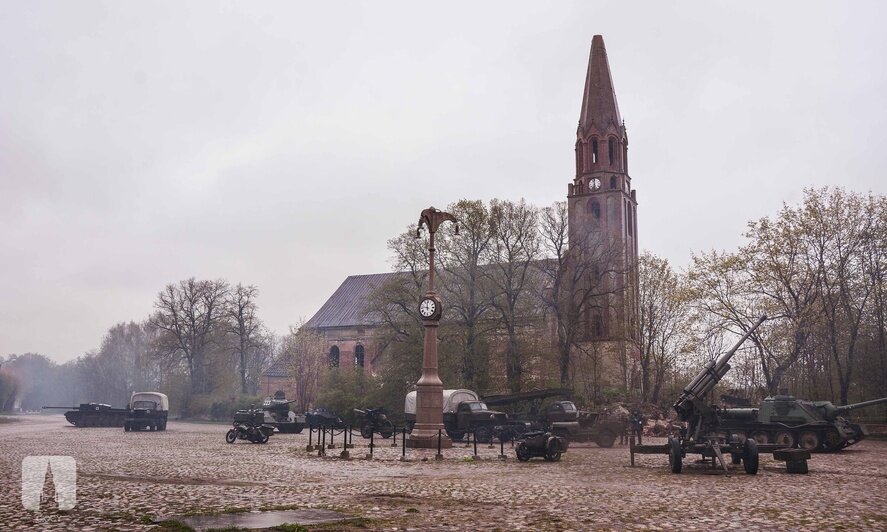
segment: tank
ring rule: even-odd
[[[887,397],[848,405],[837,406],[827,401],[812,401],[797,399],[790,395],[779,395],[767,398],[757,407],[720,409],[718,413],[720,428],[740,440],[751,438],[762,444],[777,444],[786,447],[798,447],[812,451],[837,451],[863,440],[867,433],[864,427],[845,418],[843,414],[852,410],[873,406],[887,402]]]
[[[43,409],[66,409],[64,416],[68,422],[77,427],[123,427],[127,413],[127,409],[123,408],[115,408],[107,404],[95,403],[83,403],[78,406],[73,407],[53,406],[44,406]]]
[[[264,420],[265,424],[275,427],[280,433],[301,433],[306,424],[305,416],[296,414],[290,411],[289,405],[297,400],[287,401],[283,392],[278,392],[272,397],[266,397],[262,405],[262,410],[264,410]]]

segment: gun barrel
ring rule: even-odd
[[[859,408],[863,408],[880,404],[887,403],[887,397],[883,397],[885,398],[881,398],[858,403],[840,406],[835,410],[840,413],[852,410]]]
[[[696,400],[700,400],[705,394],[709,393],[724,376],[730,368],[728,362],[739,348],[768,317],[763,314],[758,320],[738,341],[730,350],[724,353],[715,360],[708,362],[703,369],[683,391],[673,407],[684,419],[692,410],[691,404]]]
[[[64,409],[69,410],[73,409],[75,410],[80,408],[76,406],[42,406],[42,409]]]

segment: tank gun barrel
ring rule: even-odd
[[[703,369],[683,391],[677,402],[672,406],[684,421],[692,412],[694,403],[701,400],[705,395],[711,391],[730,369],[728,362],[739,348],[768,317],[763,314],[758,320],[738,341],[730,350],[722,354],[716,359],[707,363]]]
[[[76,410],[80,408],[77,406],[43,406],[40,408],[45,409],[57,409]]]
[[[887,397],[882,398],[846,405],[836,407],[836,413],[840,414],[852,410],[859,408],[864,408],[880,404],[887,403]]]
[[[264,410],[269,410],[278,408],[282,406],[287,405],[294,403],[298,401],[298,399],[294,399],[289,401],[277,403],[273,403],[268,405],[263,405],[261,408]]]

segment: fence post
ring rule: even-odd
[[[504,460],[508,457],[504,454],[504,442],[500,437],[500,453],[499,458],[500,460]]]
[[[312,436],[313,438],[313,427],[309,426],[309,442],[306,448],[306,451],[310,451],[309,452],[314,450],[313,441]]]
[[[330,429],[330,442],[328,446],[326,447],[329,449],[334,449],[335,447],[334,441],[335,429],[336,428],[332,427]]]
[[[368,459],[372,459],[373,457],[375,444],[374,446],[374,437],[375,431],[371,432],[369,448],[370,452],[368,456]]]
[[[441,451],[442,429],[438,429],[437,444],[437,453],[435,459],[438,460],[443,460],[443,457]]]
[[[476,430],[472,432],[472,437],[474,449],[474,457],[476,460],[478,456],[477,451],[477,447]]]
[[[324,456],[325,454],[326,438],[326,428],[322,426],[320,429],[322,436],[322,441],[319,447],[318,448],[318,456]]]
[[[402,452],[401,461],[406,461],[406,427],[403,428],[402,437]]]
[[[394,427],[392,437],[393,435],[393,440],[391,444],[391,447],[397,447],[397,431],[396,427]]]

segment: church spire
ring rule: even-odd
[[[594,35],[593,37],[579,123],[580,136],[585,136],[595,130],[603,132],[613,126],[618,130],[623,123],[618,108],[604,42],[602,35]]]

